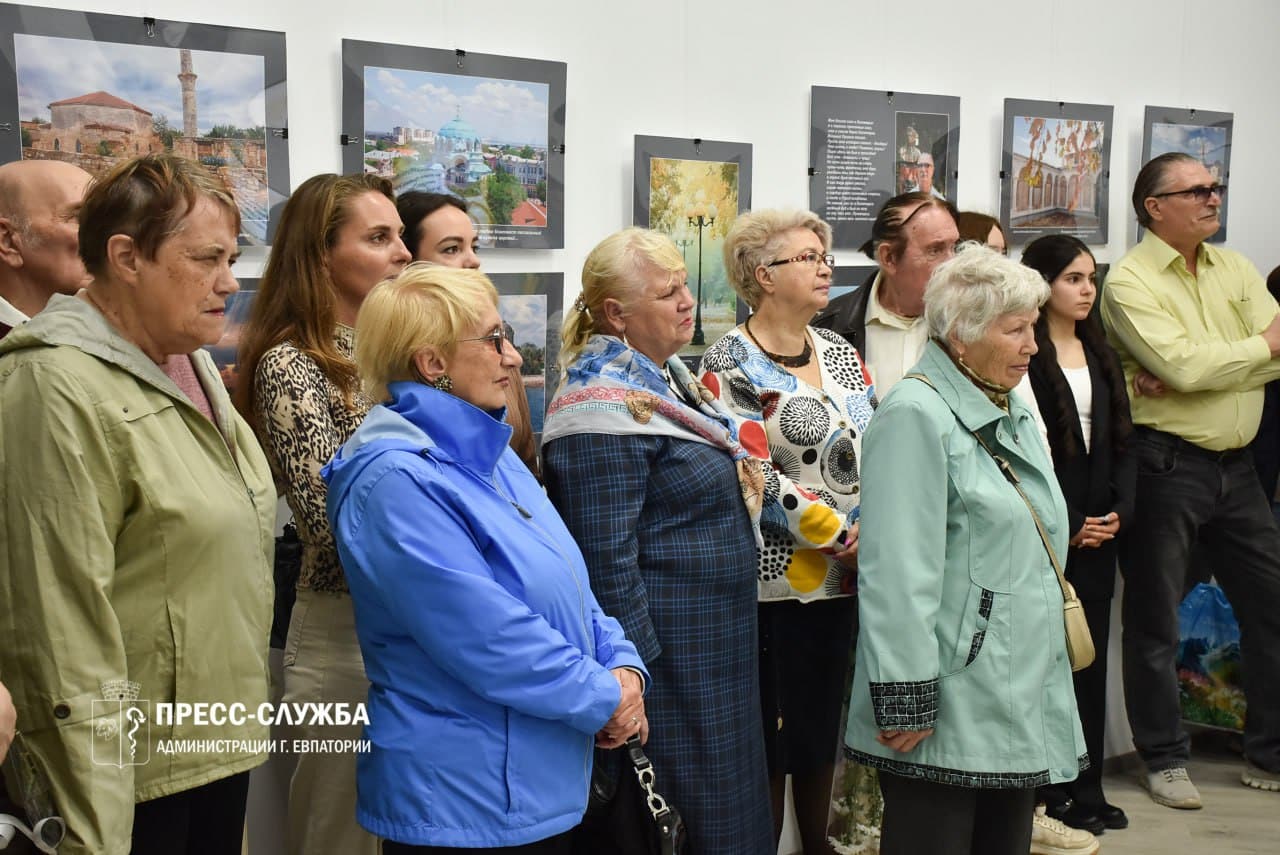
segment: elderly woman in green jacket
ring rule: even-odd
[[[93,280],[78,296],[55,296],[46,309],[0,342],[0,666],[17,710],[26,771],[46,781],[53,808],[68,827],[61,855],[240,853],[248,770],[265,761],[267,681],[266,660],[272,601],[270,556],[276,501],[267,462],[246,423],[234,412],[212,359],[199,348],[222,336],[226,299],[239,288],[230,268],[238,253],[239,209],[220,181],[194,162],[161,153],[122,163],[90,190],[81,209],[80,253]],[[34,792],[9,780],[9,794],[34,809]],[[202,704],[202,717],[183,713],[186,704]]]
[[[925,293],[925,316],[931,338],[919,363],[885,398],[865,434],[859,588],[860,637],[846,743],[851,757],[879,770],[884,802],[882,854],[933,852],[1024,855],[1029,849],[1035,786],[1073,779],[1087,759],[1077,715],[1063,625],[1063,595],[1031,509],[993,460],[993,453],[1008,461],[1058,556],[1066,553],[1068,536],[1065,504],[1030,410],[1011,391],[1025,373],[1036,348],[1033,325],[1049,289],[1037,274],[984,247],[972,245],[935,270]]]

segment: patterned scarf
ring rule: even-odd
[[[548,410],[541,439],[545,444],[559,437],[586,433],[664,436],[703,443],[724,450],[735,461],[741,495],[750,517],[757,545],[763,546],[759,526],[764,484],[760,460],[752,457],[739,443],[737,423],[727,408],[698,381],[678,357],[671,357],[663,367],[611,335],[592,335],[575,361],[569,367]],[[671,384],[686,392],[684,399],[677,395]],[[672,384],[668,383],[662,368],[670,374]]]

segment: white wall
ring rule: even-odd
[[[755,206],[807,206],[809,87],[819,85],[961,96],[959,208],[997,212],[1002,100],[1007,97],[1114,105],[1117,135],[1112,142],[1110,218],[1111,241],[1096,251],[1100,262],[1116,261],[1133,240],[1133,216],[1127,200],[1141,151],[1143,110],[1147,104],[1234,112],[1235,120],[1230,198],[1229,245],[1247,254],[1264,273],[1280,263],[1274,214],[1277,180],[1273,155],[1280,138],[1274,87],[1280,76],[1280,3],[1268,0],[1077,0],[1069,5],[1045,0],[920,0],[913,4],[840,0],[786,3],[775,0],[649,0],[565,0],[539,3],[526,0],[376,2],[223,0],[214,7],[204,0],[154,2],[65,0],[34,5],[285,31],[287,35],[290,169],[294,186],[317,172],[340,171],[340,62],[343,37],[568,62],[565,249],[559,251],[489,251],[483,261],[488,271],[564,271],[569,295],[576,294],[581,260],[598,239],[630,222],[633,134],[752,142]],[[1109,752],[1124,747],[1122,717],[1113,715]],[[837,253],[840,265],[865,261],[846,249]]]
[[[770,0],[628,0],[564,0],[560,2],[421,0],[399,4],[318,0],[266,3],[256,0],[137,2],[130,0],[57,0],[36,5],[278,30],[287,33],[291,171],[294,186],[314,173],[340,170],[340,58],[342,37],[565,61],[568,65],[565,250],[489,252],[484,263],[490,271],[564,271],[569,294],[576,293],[581,260],[600,237],[630,223],[632,146],[635,133],[753,143],[756,206],[807,205],[809,86],[824,85],[961,96],[960,208],[997,212],[1002,100],[1007,97],[1113,104],[1116,130],[1111,163],[1111,242],[1097,251],[1100,262],[1117,260],[1132,240],[1132,216],[1127,200],[1140,155],[1144,104],[1235,112],[1230,200],[1230,245],[1251,257],[1264,274],[1280,262],[1269,203],[1278,185],[1271,155],[1280,136],[1273,86],[1280,77],[1280,5],[1269,0],[1078,0],[1070,4],[1024,0],[920,0],[913,4],[833,0],[791,4]],[[847,249],[836,253],[840,264],[865,261]]]

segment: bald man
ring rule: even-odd
[[[78,213],[81,201],[93,178],[83,169],[64,162],[23,160],[0,165],[0,338],[44,308],[54,293],[75,294],[89,279],[78,252]]]

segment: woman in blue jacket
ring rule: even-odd
[[[357,766],[357,820],[385,840],[385,855],[459,849],[504,852],[568,853],[568,832],[580,823],[587,799],[593,742],[613,748],[635,733],[647,738],[642,696],[644,667],[616,621],[603,614],[592,594],[580,551],[529,471],[508,447],[511,428],[502,422],[509,373],[522,359],[505,335],[494,288],[480,272],[413,264],[396,280],[378,285],[366,299],[357,321],[355,359],[370,398],[381,401],[323,472],[329,484],[328,513],[354,600],[357,631],[370,683],[366,736],[372,747]]]

